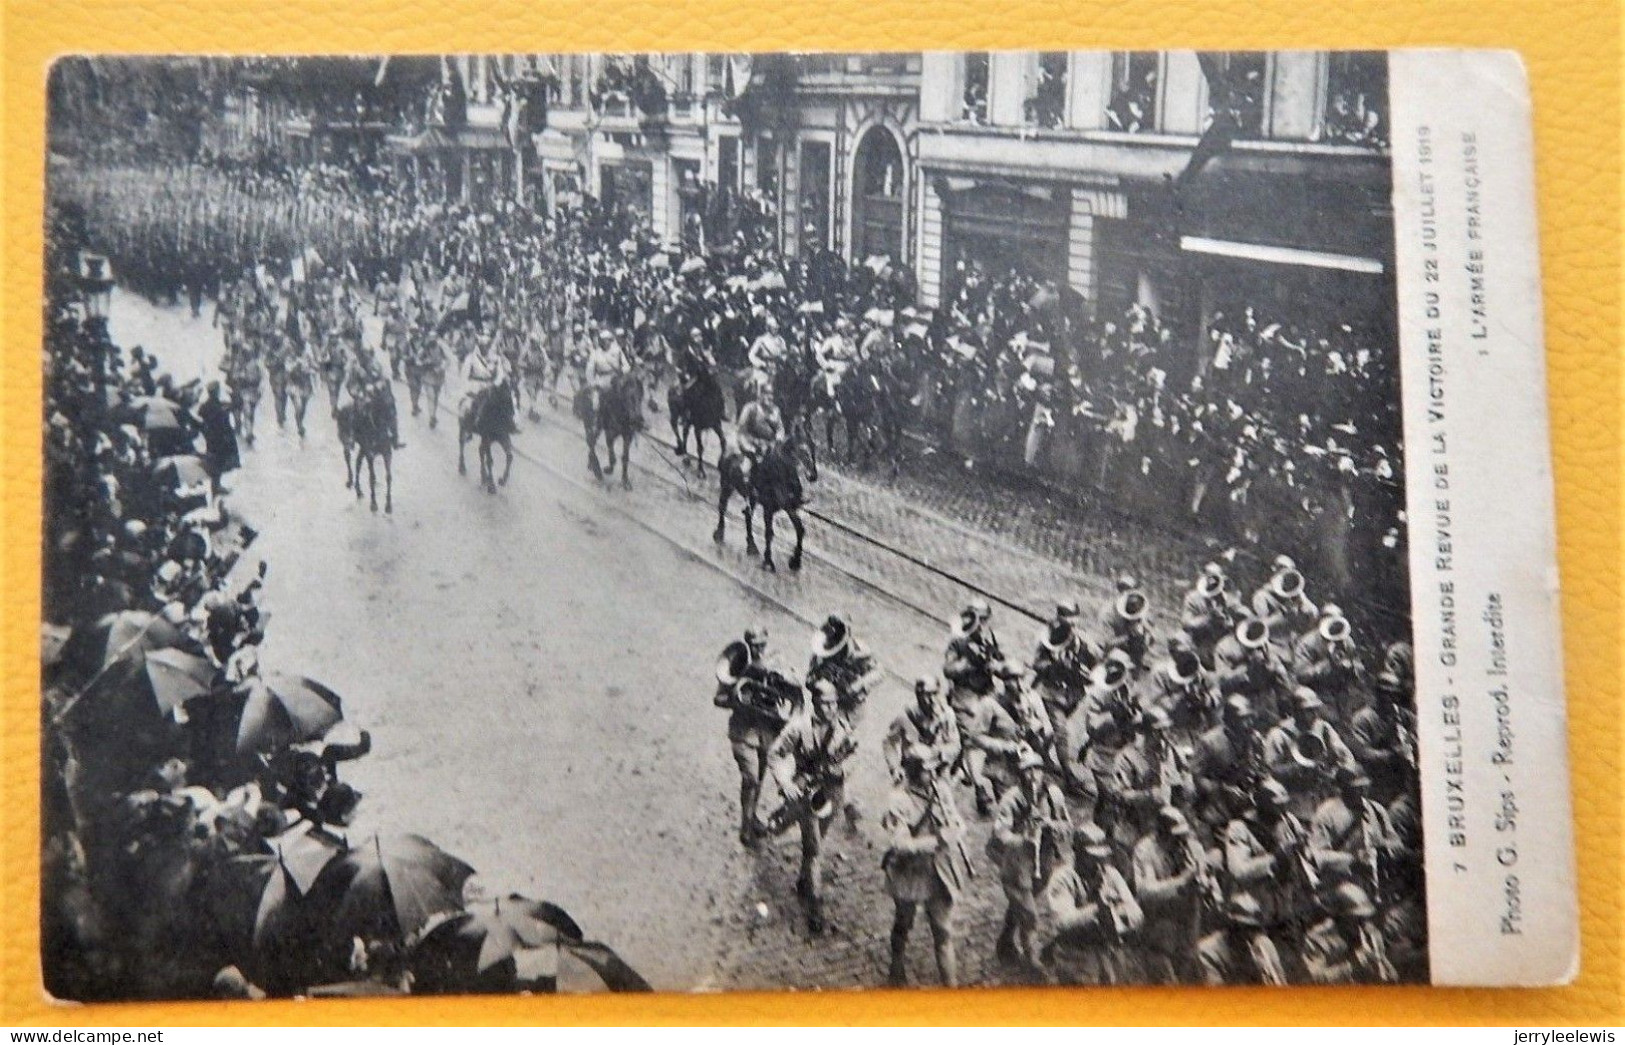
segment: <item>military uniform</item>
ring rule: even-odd
[[[880,825],[889,845],[882,861],[887,891],[897,907],[892,931],[890,981],[897,986],[907,981],[902,959],[917,909],[923,904],[931,931],[939,973],[945,986],[957,986],[957,964],[952,917],[957,899],[973,875],[964,846],[965,827],[948,788],[919,780],[902,780],[893,791]]]
[[[1189,982],[1195,979],[1194,958],[1199,937],[1202,910],[1209,898],[1210,881],[1206,855],[1197,839],[1192,834],[1165,835],[1160,828],[1142,837],[1134,846],[1131,859],[1132,880],[1135,895],[1146,917],[1140,936],[1149,980],[1164,985]]]
[[[1264,742],[1265,759],[1271,775],[1286,786],[1292,797],[1291,809],[1297,816],[1309,816],[1331,789],[1338,771],[1356,768],[1354,757],[1334,726],[1327,719],[1315,718],[1306,728],[1290,717],[1280,722],[1266,734]]]
[[[1008,906],[998,948],[1001,955],[1030,963],[1036,959],[1034,934],[1038,924],[1037,898],[1055,868],[1065,863],[1071,842],[1071,817],[1061,790],[1039,771],[1023,768],[1032,778],[1029,784],[1010,788],[999,803],[987,849],[999,875]]]
[[[1045,889],[1044,899],[1055,920],[1058,933],[1044,950],[1044,963],[1055,983],[1074,985],[1116,985],[1143,982],[1145,972],[1135,953],[1134,940],[1144,922],[1144,913],[1121,873],[1103,856],[1088,863],[1058,869]]]
[[[789,721],[773,742],[767,755],[768,770],[787,798],[784,806],[769,819],[769,830],[797,824],[801,837],[801,864],[797,887],[806,907],[809,929],[815,933],[823,930],[822,867],[824,836],[835,813],[845,805],[845,764],[855,751],[858,743],[849,723],[837,712],[827,720],[821,720],[809,709]]]

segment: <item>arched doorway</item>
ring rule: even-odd
[[[904,187],[905,171],[902,154],[895,136],[882,126],[870,127],[860,140],[855,153],[852,204],[852,259],[855,263],[874,254],[902,260]]]

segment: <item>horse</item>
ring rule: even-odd
[[[344,455],[347,475],[346,488],[355,490],[357,500],[361,499],[360,471],[363,463],[367,465],[370,493],[370,507],[373,512],[379,510],[376,495],[376,459],[382,458],[386,479],[385,514],[392,514],[392,457],[395,440],[385,417],[387,391],[380,391],[359,399],[353,396],[340,406],[335,414],[339,439]]]
[[[670,424],[676,441],[676,452],[679,459],[686,457],[687,437],[691,431],[695,439],[698,474],[704,477],[703,438],[707,431],[716,432],[719,463],[723,452],[724,440],[722,425],[725,412],[725,402],[720,382],[712,369],[702,369],[688,373],[686,379],[674,384],[668,392],[668,407]]]
[[[467,443],[474,435],[479,437],[478,456],[481,483],[489,493],[495,493],[497,486],[505,486],[510,476],[514,453],[511,440],[515,407],[511,390],[505,381],[477,392],[468,408],[459,418],[459,448],[458,467],[460,476],[466,474],[465,449]],[[505,454],[505,466],[500,479],[495,478],[493,444],[501,446]]]
[[[745,501],[743,513],[747,536],[747,554],[758,554],[753,527],[754,509],[761,506],[764,522],[763,569],[776,571],[773,555],[774,516],[782,511],[788,517],[796,535],[795,547],[787,566],[793,571],[800,570],[805,529],[800,510],[804,502],[802,471],[806,470],[808,481],[817,482],[818,474],[815,446],[802,423],[790,428],[787,436],[769,448],[755,467],[747,468],[747,456],[738,451],[727,454],[719,464],[720,487],[716,528],[712,540],[719,545],[725,540],[726,510],[734,493],[743,496]]]
[[[596,444],[600,431],[604,436],[608,458],[608,474],[613,475],[616,464],[615,440],[622,442],[621,469],[623,488],[630,489],[629,463],[631,447],[637,433],[643,429],[643,384],[635,374],[621,374],[615,378],[609,389],[603,391],[596,412],[592,403],[592,388],[584,387],[577,391],[574,401],[574,413],[582,420],[588,449],[588,465],[595,478],[602,480],[606,474],[597,455]]]
[[[861,465],[867,467],[876,451],[882,453],[889,461],[894,475],[899,469],[899,452],[902,434],[902,425],[895,379],[886,363],[875,359],[864,359],[855,364],[837,384],[834,393],[834,412],[826,416],[826,439],[830,437],[833,419],[838,415],[845,429],[846,461],[850,464],[861,448]],[[833,444],[831,440],[828,447],[833,454]]]

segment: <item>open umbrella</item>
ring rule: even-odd
[[[863,317],[865,321],[884,326],[891,326],[896,318],[893,310],[874,307],[866,311]]]
[[[434,916],[463,910],[462,889],[475,869],[418,835],[375,836],[345,852],[322,869],[305,898],[322,913],[323,930],[331,942],[347,942],[353,938],[402,942],[419,933]]]
[[[215,665],[205,657],[170,648],[147,651],[143,658],[143,670],[153,697],[160,711],[167,714],[191,699],[208,693],[218,672]]]
[[[607,989],[619,992],[652,990],[649,984],[607,945],[585,939],[582,930],[568,913],[550,903],[512,895],[432,920],[413,947],[412,964],[415,988],[425,993],[490,990],[511,990],[521,985],[533,986],[538,978],[556,983],[568,962],[590,970]],[[521,969],[520,958],[537,957],[543,976],[527,976]]]
[[[181,420],[182,408],[171,400],[160,396],[142,396],[133,398],[129,405],[129,415],[137,426],[146,432],[179,429],[183,427]]]
[[[74,679],[84,686],[118,666],[141,665],[147,652],[160,649],[188,647],[188,641],[176,627],[160,616],[146,611],[124,610],[104,615],[93,623],[76,629],[63,644],[59,660]]]
[[[685,275],[693,272],[705,270],[707,266],[705,260],[697,256],[693,256],[686,259],[679,268],[679,273]]]
[[[650,258],[648,263],[650,268],[656,270],[664,270],[670,268],[670,259],[668,255],[664,253],[657,253]]]
[[[245,699],[238,726],[236,747],[239,753],[248,753],[269,745],[280,745],[318,739],[342,719],[342,702],[340,696],[324,685],[306,677],[273,672],[268,675],[251,677],[238,690]]]
[[[184,454],[161,457],[153,464],[153,473],[156,479],[171,481],[174,487],[179,488],[209,483],[210,477],[208,469],[201,456],[193,454]]]

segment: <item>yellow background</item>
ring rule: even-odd
[[[1620,406],[1619,259],[1620,14],[1614,3],[1480,1],[1470,2],[1059,2],[841,0],[633,2],[626,0],[364,0],[192,0],[0,0],[4,53],[5,324],[0,355],[0,857],[0,1024],[86,1025],[652,1022],[1467,1023],[1555,1025],[1625,1021],[1621,982],[1619,495]],[[331,52],[1039,48],[1497,47],[1523,52],[1533,86],[1570,723],[1584,931],[1582,977],[1569,988],[1525,991],[1422,989],[1002,990],[616,997],[117,1005],[72,1009],[51,1006],[41,994],[38,952],[38,581],[41,226],[45,69],[52,55],[70,52]]]

